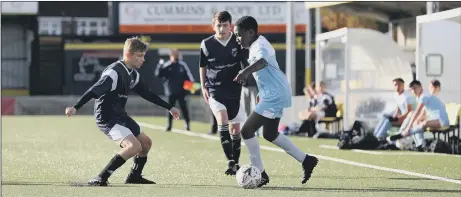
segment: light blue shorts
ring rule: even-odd
[[[282,118],[283,114],[283,109],[285,108],[275,107],[274,107],[266,103],[260,102],[262,103],[258,103],[256,106],[255,112],[267,118],[271,119]]]

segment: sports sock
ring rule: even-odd
[[[100,177],[104,180],[106,180],[110,177],[112,173],[126,162],[126,160],[122,158],[119,154],[116,154],[109,162],[104,169],[100,172],[99,177]]]
[[[279,134],[278,136],[272,143],[283,149],[286,152],[294,158],[299,162],[302,163],[304,160],[306,156],[306,153],[305,153],[298,148],[289,138],[282,134]]]
[[[136,156],[134,159],[134,162],[132,167],[131,170],[130,176],[140,176],[145,165],[147,161],[147,156],[143,157]]]
[[[241,150],[241,138],[240,134],[237,135],[231,135],[232,143],[232,148],[233,150],[232,155],[233,155],[233,159],[237,165],[239,162],[239,161]]]
[[[390,137],[390,139],[391,141],[395,141],[404,137],[400,134],[396,134],[398,135],[394,135]]]
[[[227,123],[226,125],[218,125],[218,131],[220,132],[221,136],[221,144],[224,151],[225,155],[228,160],[233,160],[232,151],[232,142],[229,131],[229,127]]]
[[[260,150],[260,146],[258,141],[256,137],[254,135],[252,138],[248,139],[244,139],[244,142],[247,147],[249,154],[250,160],[252,165],[257,167],[261,172],[264,171],[263,164],[261,157]]]

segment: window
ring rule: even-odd
[[[434,77],[441,76],[443,72],[443,56],[440,54],[428,54],[426,57],[426,76]]]

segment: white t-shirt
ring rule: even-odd
[[[400,110],[401,114],[403,114],[407,112],[408,111],[407,106],[409,104],[411,104],[413,109],[415,109],[417,105],[416,98],[416,97],[409,92],[408,91],[404,91],[402,94],[396,93],[394,95],[394,100],[396,101],[397,105],[397,106]]]

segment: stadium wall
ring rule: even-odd
[[[2,115],[64,115],[65,108],[74,104],[81,97],[77,96],[20,96],[16,97],[2,97]],[[168,111],[156,105],[149,102],[138,96],[130,96],[126,105],[126,110],[129,115],[140,116],[166,116]],[[203,102],[202,96],[192,96],[187,97],[190,116],[193,121],[208,122],[210,121],[211,113],[208,106]],[[77,113],[77,115],[93,115],[94,100],[91,100],[80,109]],[[167,98],[161,97],[165,100]]]
[[[64,116],[64,112],[65,108],[76,103],[80,96],[19,96],[15,97],[2,97],[1,110],[2,115],[60,115]],[[138,96],[133,95],[129,97],[126,108],[128,114],[134,116],[167,116],[167,111],[160,107],[145,100]],[[201,96],[192,95],[187,97],[189,111],[191,120],[202,122],[211,122],[211,112],[208,105],[205,104]],[[299,111],[307,107],[308,105],[307,99],[303,96],[296,96],[292,98],[292,107],[284,110],[284,115],[281,121],[284,124],[290,124],[298,121],[297,115]],[[77,115],[93,115],[94,100],[91,100],[80,109],[77,113]],[[161,98],[165,100],[167,98],[163,97]]]
[[[123,45],[123,41],[132,35],[109,37],[96,37],[90,38],[86,37],[76,38],[64,38],[64,70],[63,95],[80,95],[98,79],[102,70],[111,63],[121,58]],[[183,59],[188,65],[195,79],[198,81],[199,77],[198,61],[200,40],[210,35],[179,35],[175,36],[169,35],[157,35],[155,36],[143,36],[142,38],[150,43],[149,47],[150,51],[146,54],[146,61],[143,66],[139,71],[144,81],[158,94],[163,95],[163,90],[162,81],[154,76],[153,74],[157,64],[160,59],[168,59],[168,48],[174,48],[179,49],[182,53]],[[302,36],[298,36],[296,47],[296,65],[297,73],[296,80],[297,84],[296,95],[303,95],[302,90],[306,82],[312,81],[311,73],[316,73],[311,70],[305,69],[304,61],[304,45]],[[281,70],[285,72],[285,44],[281,38],[284,40],[284,35],[276,34],[266,35],[273,43]]]

